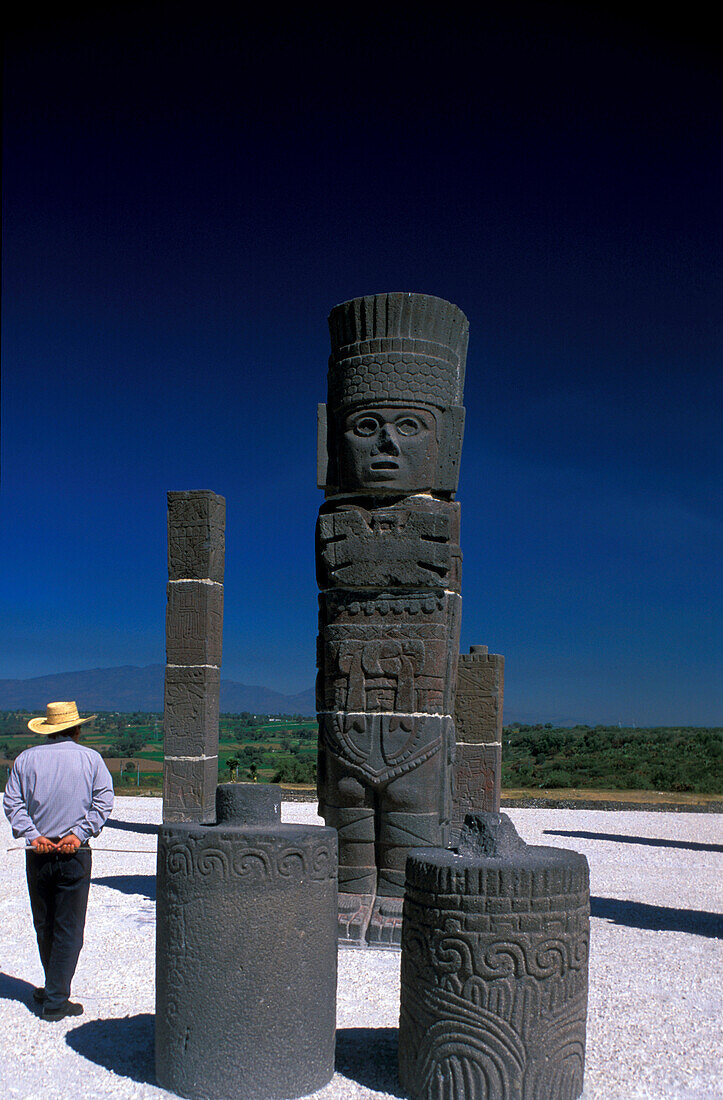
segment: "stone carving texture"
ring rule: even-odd
[[[164,751],[169,757],[188,756],[201,756],[208,745],[212,744],[218,731],[219,711],[220,669],[211,667],[189,667],[168,665],[165,674],[164,723]]]
[[[170,580],[205,579],[220,583],[224,581],[225,547],[225,499],[207,491],[189,491],[168,493],[168,568]]]
[[[325,1086],[334,1072],[336,992],[337,838],[333,828],[251,822],[252,817],[275,817],[280,806],[279,790],[247,785],[238,795],[223,788],[218,798],[219,820],[215,828],[191,824],[162,825],[159,832],[157,910],[156,1072],[159,1085],[183,1096],[215,1100],[246,1096],[261,1100],[298,1097]]]
[[[222,636],[225,499],[210,491],[168,492],[168,569],[166,632],[167,658],[164,701],[164,821],[213,821],[218,767],[218,725]]]
[[[431,849],[412,853],[408,859],[403,929],[399,1053],[400,1081],[406,1096],[418,1100],[575,1100],[583,1087],[588,978],[589,913],[589,873],[586,858],[568,850],[524,845],[506,815],[470,815],[456,850]]]
[[[460,506],[455,501],[464,412],[462,402],[468,323],[458,307],[429,295],[395,293],[355,299],[334,308],[329,319],[331,338],[327,405],[319,408],[319,478],[326,495],[317,526],[317,574],[320,591],[317,697],[320,730],[319,811],[339,834],[339,932],[342,943],[400,946],[405,859],[410,847],[444,845],[449,840],[454,729],[453,714],[461,609]]]
[[[458,664],[457,694],[455,704],[455,721],[458,740],[467,743],[501,743],[502,736],[504,672],[504,657],[498,654],[489,654],[486,646],[471,646],[469,654],[460,654]]]
[[[458,835],[466,814],[481,812],[498,812],[500,808],[504,670],[504,656],[489,653],[486,646],[471,646],[469,654],[460,654],[458,664],[457,687],[454,711],[457,746],[454,773],[452,836]]]
[[[218,777],[218,756],[183,759],[164,756],[163,821],[196,821],[213,822],[215,805],[214,786]]]
[[[452,835],[453,839],[458,837],[466,816],[475,813],[498,813],[500,808],[501,745],[488,744],[470,744],[458,742],[456,746],[456,757],[454,767],[454,792],[452,814]]]
[[[223,585],[217,582],[194,580],[169,581],[167,593],[167,664],[179,666],[191,666],[208,665],[219,667],[221,662],[223,606]]]

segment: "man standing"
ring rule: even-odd
[[[75,971],[82,944],[91,873],[91,852],[87,840],[100,832],[114,805],[112,778],[99,753],[79,743],[80,727],[95,715],[80,719],[75,701],[48,703],[45,717],[33,718],[27,725],[32,732],[47,736],[47,742],[27,749],[17,757],[6,786],[3,805],[15,837],[24,837],[27,843],[26,870],[31,907],[41,960],[45,973],[45,987],[34,989],[33,998],[42,1008],[42,1019],[52,1021],[83,1014],[83,1006],[69,1001],[71,981]]]

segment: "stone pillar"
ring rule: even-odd
[[[583,1088],[588,980],[589,912],[589,872],[586,857],[569,850],[524,844],[506,815],[468,815],[457,850],[431,849],[412,853],[408,858],[402,946],[399,1060],[401,1089],[413,1100],[437,1100],[441,1097],[477,1100],[576,1100]]]
[[[449,840],[454,732],[453,710],[461,610],[461,556],[459,544],[459,505],[455,503],[464,416],[462,400],[469,322],[456,305],[425,294],[390,293],[355,299],[337,306],[330,314],[331,353],[328,377],[328,403],[319,408],[319,484],[326,492],[317,527],[317,570],[320,595],[317,696],[319,719],[319,813],[339,834],[340,943],[400,947],[405,857],[412,847],[445,845]]]
[[[500,810],[504,669],[504,656],[490,653],[485,645],[470,646],[470,654],[460,654],[458,664],[457,690],[454,710],[457,746],[454,774],[454,791],[452,821],[452,835],[458,836],[467,813],[496,812]]]
[[[214,801],[218,775],[218,740],[220,673],[222,640],[225,539],[225,498],[209,491],[168,492],[168,574],[166,630],[167,648],[164,701],[163,822],[197,821],[214,821]]]
[[[160,1087],[197,1100],[279,1100],[308,1094],[326,1085],[334,1073],[337,939],[337,837],[333,828],[279,824],[280,788],[249,784],[236,791],[220,788],[217,825],[163,824],[159,831],[157,904],[156,1073]]]

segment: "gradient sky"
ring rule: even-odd
[[[210,488],[228,499],[223,677],[292,692],[313,683],[316,619],[312,532],[321,497],[315,486],[315,403],[325,399],[328,312],[339,300],[385,290],[425,291],[457,302],[471,322],[460,499],[464,560],[462,645],[485,644],[506,656],[506,712],[510,719],[667,724],[721,723],[715,684],[720,652],[715,495],[719,469],[715,365],[720,361],[721,83],[707,28],[645,23],[611,5],[503,5],[469,19],[357,11],[335,22],[310,13],[244,17],[225,6],[111,4],[99,16],[80,3],[52,24],[18,20],[7,46],[4,142],[5,199],[0,678],[164,661],[167,489]]]

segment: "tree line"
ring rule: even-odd
[[[517,725],[505,728],[503,736],[502,787],[575,788],[614,790],[647,790],[717,794],[723,793],[723,732],[722,728],[677,727],[628,728],[613,726],[558,728],[549,725]]]

